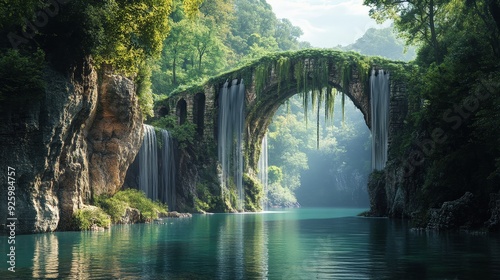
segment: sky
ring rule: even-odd
[[[363,0],[267,0],[278,18],[286,18],[290,20],[292,24],[301,28],[304,34],[300,37],[300,41],[309,41],[314,47],[329,48],[340,45],[344,46],[353,43],[365,33],[369,28],[376,27],[386,27],[390,24],[385,22],[383,26],[377,24],[374,20],[369,17],[369,8],[363,5]]]

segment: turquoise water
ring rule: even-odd
[[[16,273],[7,271],[7,240],[4,236],[0,237],[0,250],[2,257],[0,279],[236,279],[457,279],[500,279],[500,237],[490,235],[474,235],[462,233],[422,233],[410,231],[404,222],[385,219],[363,218],[354,216],[367,209],[308,208],[285,211],[274,211],[256,214],[231,214],[197,215],[187,219],[167,219],[164,224],[153,224],[114,226],[111,230],[103,232],[62,232],[34,235],[19,235],[16,239]]]

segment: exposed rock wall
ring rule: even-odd
[[[0,144],[0,165],[5,172],[0,172],[0,182],[7,182],[7,171],[8,166],[16,169],[16,208],[15,215],[18,219],[16,231],[20,233],[31,233],[70,229],[72,213],[90,202],[93,194],[113,193],[122,185],[123,175],[139,148],[141,136],[141,116],[132,81],[117,76],[105,74],[102,80],[102,87],[98,86],[98,75],[88,61],[84,61],[80,66],[76,67],[66,75],[47,68],[44,77],[47,89],[41,98],[25,104],[10,104],[4,101],[0,106]],[[2,191],[0,195],[0,209],[7,209],[7,193]],[[7,217],[7,211],[0,211],[0,225],[5,225]]]

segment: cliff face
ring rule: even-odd
[[[414,227],[430,230],[467,230],[486,229],[492,231],[498,231],[500,222],[500,193],[490,193],[486,198],[481,191],[481,186],[471,186],[470,190],[451,198],[445,199],[435,199],[442,197],[446,189],[437,189],[429,193],[424,186],[429,167],[425,163],[408,172],[406,161],[400,158],[390,160],[383,171],[374,172],[370,177],[368,188],[372,216],[386,216],[394,218],[410,218]]]
[[[135,93],[133,82],[122,77],[113,75],[103,75],[100,87],[97,74],[93,67],[86,61],[65,75],[47,68],[44,77],[46,88],[45,93],[40,99],[24,104],[1,104],[0,147],[0,164],[5,171],[0,174],[1,182],[7,182],[7,167],[15,168],[16,189],[15,194],[16,201],[15,216],[18,220],[16,231],[20,233],[28,233],[70,229],[72,213],[89,202],[93,195],[116,192],[123,182],[124,174],[139,148],[142,137],[142,119]],[[0,209],[7,209],[7,192],[0,192]],[[0,211],[0,224],[4,224],[7,217],[7,211]]]

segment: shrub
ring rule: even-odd
[[[96,199],[96,204],[104,210],[110,216],[113,223],[117,223],[125,214],[126,209],[130,206],[125,202],[120,200],[115,197],[111,197],[101,196]]]
[[[111,223],[110,217],[99,207],[90,207],[88,208],[80,209],[75,212],[73,216],[75,227],[80,230],[90,230],[94,224],[100,227],[109,228]]]
[[[115,199],[116,201],[120,201],[126,203],[129,207],[138,209],[143,217],[146,221],[150,221],[158,218],[158,213],[162,213],[166,214],[168,209],[166,204],[163,204],[159,202],[154,202],[146,197],[144,193],[141,191],[133,189],[126,189],[115,194],[111,199]]]

